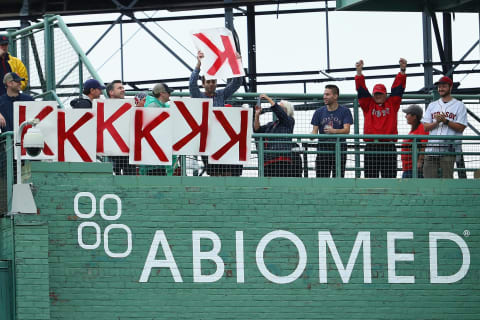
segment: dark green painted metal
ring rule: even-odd
[[[13,319],[13,312],[12,305],[13,307],[12,286],[12,277],[11,262],[6,260],[0,260],[0,320],[9,320]]]
[[[6,146],[7,156],[6,154],[7,176],[7,181],[6,179],[7,185],[7,197],[8,211],[10,212],[11,208],[13,181],[14,183],[14,177],[13,166],[15,145],[13,139],[13,132],[10,132],[6,133],[6,141],[5,139]]]
[[[9,38],[9,47],[8,49],[11,54],[16,57],[17,55],[17,44],[13,35],[16,30],[17,29],[7,29],[7,31]]]
[[[360,131],[359,120],[359,105],[358,98],[354,98],[354,106],[353,110],[354,116],[354,134],[360,134],[359,129]],[[360,164],[360,155],[358,152],[355,156],[355,169],[356,167],[355,173],[355,177],[360,179],[361,175]],[[355,139],[354,141],[355,145],[355,151],[360,151],[359,139]]]
[[[54,29],[53,25],[50,21],[52,17],[51,15],[46,15],[44,21],[44,35],[45,61],[45,65],[46,87],[47,91],[56,91],[55,71],[54,50],[55,50],[54,45]],[[50,97],[46,98],[49,99]]]
[[[384,0],[336,0],[336,10],[351,11],[384,11],[417,12],[423,12],[425,1],[421,0],[386,1]],[[476,0],[463,0],[459,1],[445,0],[429,0],[428,5],[435,11],[471,12],[479,12],[480,8],[480,3]]]
[[[259,137],[258,142],[258,175],[259,177],[263,177],[264,175],[264,139],[263,137]]]

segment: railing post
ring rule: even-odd
[[[263,137],[261,137],[259,138],[258,147],[258,175],[259,177],[263,177],[264,175],[264,146]]]
[[[9,38],[10,46],[9,44],[8,50],[10,53],[12,55],[16,57],[17,55],[17,47],[16,38],[12,35],[15,31],[16,33],[16,29],[10,28],[6,30],[8,34]]]
[[[5,147],[6,153],[6,174],[7,180],[6,178],[7,200],[7,204],[8,212],[12,211],[11,210],[12,192],[14,175],[13,168],[14,170],[13,163],[13,152],[15,147],[13,141],[13,135],[7,135],[6,138],[5,143],[6,143]],[[21,182],[16,182],[19,183]]]
[[[359,140],[357,137],[355,140],[354,138],[355,152],[355,175],[356,179],[361,177],[360,158],[360,151]],[[354,113],[354,134],[359,134],[359,105],[358,98],[354,98],[354,105],[353,109]]]
[[[83,88],[83,82],[84,84],[83,75],[83,66],[82,62],[81,55],[78,55],[78,60],[79,60],[78,64],[79,74],[79,86],[80,90],[79,94],[80,98],[82,96]]]
[[[186,156],[185,155],[181,155],[180,158],[181,171],[181,175],[182,177],[187,176],[186,160]]]
[[[340,138],[337,137],[336,139],[335,146],[335,162],[336,174],[336,178],[341,178],[341,149]]]
[[[53,23],[50,22],[50,20],[53,15],[48,14],[44,16],[44,36],[45,58],[45,66],[46,86],[46,90],[55,92],[56,88],[54,57],[54,32]],[[51,99],[48,96],[47,99]]]
[[[413,138],[411,145],[412,169],[412,178],[418,178],[417,161],[418,163],[418,147],[417,149],[418,143],[417,138],[413,136],[412,138]]]

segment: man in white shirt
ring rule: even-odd
[[[440,80],[436,82],[438,92],[441,98],[430,103],[422,120],[425,130],[430,132],[430,135],[456,135],[461,136],[467,125],[467,113],[465,105],[451,96],[453,82],[448,76],[443,76]],[[426,150],[427,154],[424,161],[424,178],[453,178],[453,171],[455,159],[455,155],[443,155],[434,153],[461,151],[461,140],[433,140],[429,139]]]

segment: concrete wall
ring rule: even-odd
[[[16,218],[14,224],[17,282],[17,319],[349,319],[477,319],[480,312],[480,244],[480,182],[476,180],[413,180],[281,179],[176,177],[113,177],[107,164],[34,163],[31,176],[40,215]],[[2,242],[11,235],[12,227],[8,219],[0,219]],[[38,316],[31,317],[32,305],[38,310]]]

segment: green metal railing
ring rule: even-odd
[[[78,83],[73,84],[75,87],[81,89],[84,79],[84,72],[83,67],[85,67],[92,77],[103,83],[100,76],[95,69],[61,17],[57,15],[45,15],[43,21],[32,25],[26,28],[18,30],[8,29],[8,35],[10,43],[9,49],[15,57],[17,54],[17,49],[16,42],[25,37],[29,36],[35,32],[43,32],[43,44],[44,46],[43,67],[38,60],[39,66],[44,69],[39,77],[45,80],[45,86],[42,93],[34,96],[35,99],[52,100],[56,100],[62,109],[64,107],[62,102],[56,92],[59,85],[68,75],[68,71],[58,82],[56,80],[56,66],[58,62],[55,59],[55,41],[54,30],[58,29],[63,33],[75,55],[75,59],[78,59]],[[30,69],[28,65],[26,69]]]
[[[0,215],[5,214],[10,211],[11,206],[12,192],[12,188],[14,181],[13,163],[14,159],[13,155],[14,149],[13,132],[8,132],[0,134],[0,147],[1,153],[0,157],[1,173],[1,188],[4,195],[0,201]]]
[[[285,150],[265,150],[263,146],[266,138],[271,143],[285,143],[285,140],[275,141],[275,139],[291,139],[295,143],[299,143],[312,145],[316,144],[318,139],[329,139],[320,143],[330,143],[335,144],[335,151],[326,151],[308,150],[300,151],[304,157],[310,154],[335,154],[336,177],[341,178],[341,154],[353,154],[355,157],[355,167],[345,169],[355,171],[355,177],[359,178],[363,169],[360,164],[360,156],[367,154],[412,154],[412,172],[413,178],[418,178],[417,163],[419,154],[440,156],[449,155],[480,156],[480,140],[480,136],[445,136],[423,135],[364,135],[352,134],[324,135],[302,134],[253,134],[252,137],[257,141],[257,151],[251,152],[258,155],[258,176],[262,177],[264,175],[263,160],[266,154],[280,154],[285,153]],[[478,151],[446,152],[439,152],[431,153],[418,151],[419,144],[428,146],[428,142],[422,142],[422,140],[441,140],[446,141],[441,145],[458,145],[457,141],[462,141],[462,143],[473,142],[479,146]],[[372,151],[362,151],[361,148],[367,144],[390,143],[395,144],[400,148],[402,144],[408,144],[402,140],[413,140],[409,143],[411,151],[380,152]],[[462,168],[456,170],[458,171],[474,171],[480,169],[480,158],[479,156],[478,166],[473,168]],[[347,144],[350,148],[346,151],[342,151],[341,144]],[[363,142],[364,138],[373,141]]]

